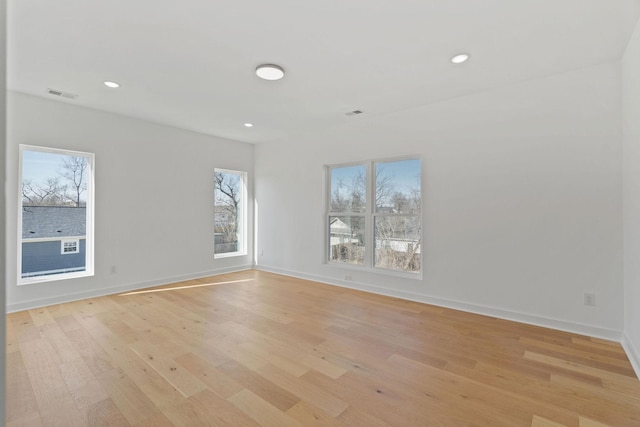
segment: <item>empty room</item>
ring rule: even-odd
[[[640,426],[640,25],[640,0],[274,1],[159,0],[153,1],[7,0],[6,9],[6,125],[4,221],[5,345],[5,423],[9,426],[337,426],[394,427],[452,426],[601,427]]]

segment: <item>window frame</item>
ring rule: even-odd
[[[424,267],[424,251],[420,250],[420,271],[406,271],[382,267],[375,265],[375,218],[394,217],[417,217],[420,224],[420,245],[422,250],[424,243],[424,162],[421,155],[408,155],[396,157],[369,159],[361,161],[325,165],[325,194],[324,239],[325,243],[324,254],[324,263],[331,266],[352,270],[385,274],[400,277],[416,279],[422,279]],[[407,214],[387,213],[377,212],[375,203],[376,189],[376,165],[380,163],[398,162],[407,160],[418,160],[420,164],[420,185],[421,207],[419,214]],[[331,260],[331,240],[330,217],[361,216],[365,219],[365,237],[364,264],[354,264]],[[331,182],[331,170],[339,168],[351,167],[354,166],[365,166],[366,195],[365,208],[364,212],[336,212],[331,210],[331,199],[332,195]],[[352,280],[350,275],[348,280]]]
[[[348,268],[353,268],[360,269],[370,267],[369,263],[371,246],[368,242],[370,236],[368,215],[371,210],[371,190],[369,181],[366,177],[370,176],[371,162],[352,162],[325,166],[326,176],[325,207],[326,212],[325,217],[325,261],[327,264],[336,265]],[[364,259],[362,264],[352,264],[331,260],[331,232],[330,219],[333,217],[355,217],[364,219],[364,231],[365,247],[363,257]],[[340,168],[353,167],[356,166],[364,166],[365,172],[365,210],[360,212],[348,211],[332,211],[331,206],[332,198],[331,177],[331,170]]]
[[[243,256],[247,256],[247,209],[248,197],[247,193],[248,187],[248,173],[245,171],[221,168],[214,168],[214,194],[213,198],[214,206],[214,245],[213,249],[214,259],[219,259]],[[239,206],[239,214],[240,218],[238,222],[239,231],[238,233],[238,247],[235,252],[216,253],[215,248],[215,217],[216,199],[215,194],[216,190],[215,185],[215,173],[217,172],[239,175],[241,180],[241,194]]]
[[[95,231],[94,226],[95,196],[95,154],[87,152],[59,148],[19,144],[18,170],[17,237],[17,286],[44,283],[86,277],[91,277],[95,275],[94,242]],[[87,158],[86,182],[87,186],[85,198],[86,205],[85,236],[85,269],[81,271],[66,272],[39,276],[22,277],[22,261],[23,257],[22,250],[23,241],[22,234],[22,225],[23,199],[22,194],[23,172],[23,159],[25,151],[31,151]],[[79,254],[80,248],[80,241],[77,246]],[[65,248],[61,242],[61,251]]]

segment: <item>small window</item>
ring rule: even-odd
[[[18,284],[37,283],[63,279],[93,275],[93,187],[93,176],[94,154],[41,147],[20,146],[20,193],[18,223]]]
[[[61,242],[61,254],[75,254],[80,252],[79,249],[79,240],[64,240],[62,241]]]
[[[327,166],[328,176],[327,213],[328,231],[328,262],[331,263],[406,273],[421,273],[422,226],[421,161],[415,158],[371,161],[353,165]]]
[[[233,256],[246,255],[246,173],[239,171],[214,169],[214,258],[219,258]]]

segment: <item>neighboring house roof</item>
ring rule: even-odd
[[[346,234],[350,235],[351,233],[351,227],[349,226],[338,218],[333,218],[330,222],[330,232],[333,234]]]
[[[24,206],[22,214],[22,238],[27,239],[60,237],[83,236],[86,234],[86,207],[35,206]]]

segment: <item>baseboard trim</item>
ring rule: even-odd
[[[270,267],[262,265],[257,265],[253,268],[260,270],[341,287],[369,292],[376,294],[419,302],[497,318],[537,326],[613,341],[621,342],[623,332],[609,329],[527,314],[519,313],[497,308],[419,294],[402,291],[394,291],[384,288],[360,282],[338,280],[331,278],[303,273],[296,271]]]
[[[248,264],[229,268],[207,271],[191,274],[88,291],[27,301],[6,306],[6,312],[9,313],[63,303],[132,291],[189,280],[247,270],[254,268],[263,271],[317,282],[345,288],[359,290],[376,294],[429,304],[502,319],[584,335],[592,337],[615,341],[621,343],[638,377],[640,378],[640,352],[633,344],[627,335],[619,331],[544,317],[514,312],[496,308],[402,291],[395,291],[369,284],[351,281],[347,282],[317,275],[308,274],[296,271],[265,266]]]
[[[637,377],[640,379],[640,352],[634,345],[631,340],[626,333],[623,333],[622,339],[621,343],[630,361],[635,372]]]
[[[253,265],[248,264],[239,266],[196,273],[192,274],[160,279],[117,286],[82,292],[26,301],[14,304],[8,304],[5,312],[9,313],[42,307],[85,299],[133,291],[151,287],[165,285],[183,281],[196,279],[252,269]]]

